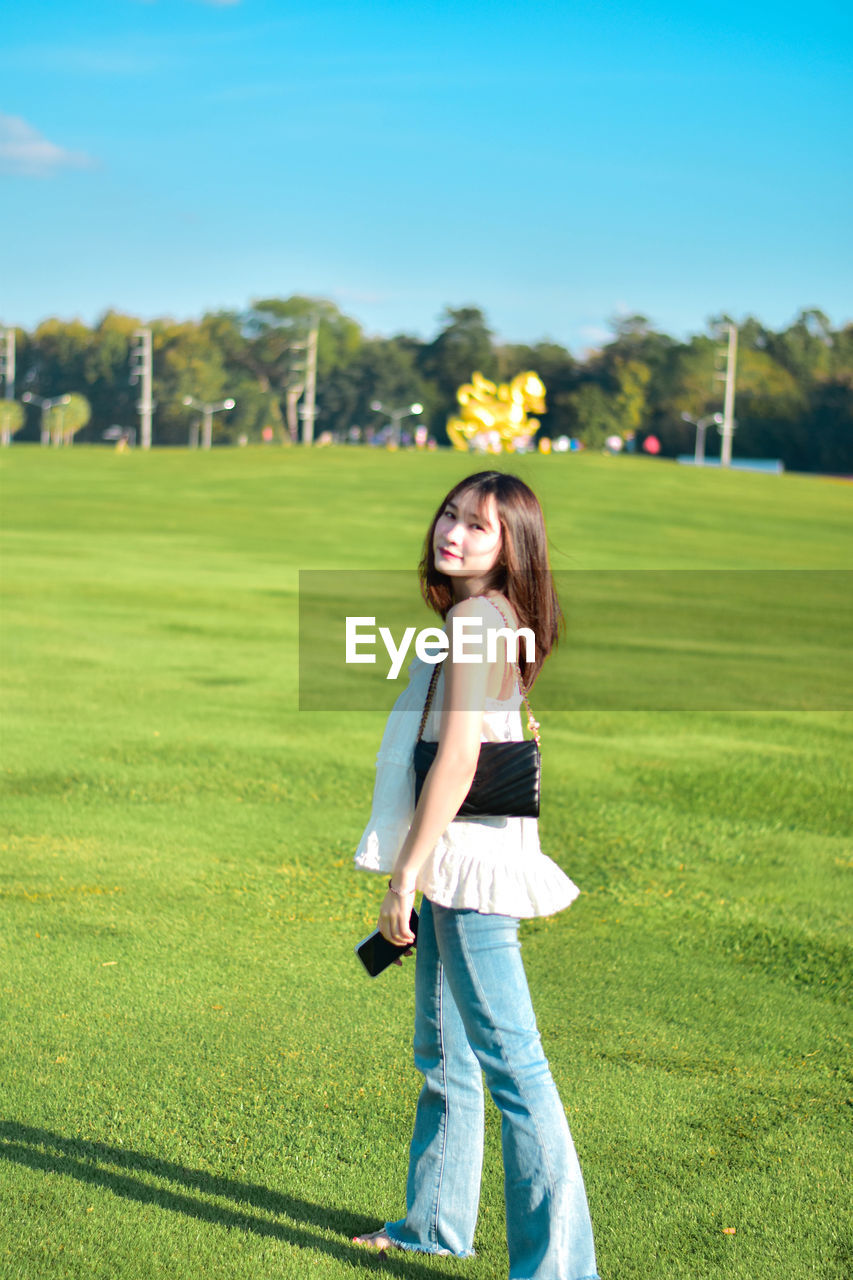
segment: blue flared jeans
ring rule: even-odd
[[[483,1077],[502,1118],[502,1142],[510,1280],[597,1280],[593,1236],[582,1175],[564,1112],[541,1045],[522,962],[517,919],[439,906],[423,899],[419,922],[416,967],[415,1065],[424,1078],[416,1112],[407,1183],[407,1213],[403,1219],[385,1225],[387,1235],[403,1248],[429,1253],[471,1256],[478,1210],[483,1148]]]

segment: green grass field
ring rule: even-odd
[[[0,847],[0,1276],[17,1279],[268,1280],[381,1273],[401,1280],[506,1278],[498,1117],[491,1107],[476,1260],[373,1257],[348,1243],[353,1233],[402,1213],[407,1149],[418,1079],[411,1065],[412,969],[366,979],[351,949],[373,923],[381,882],[352,872],[351,855],[367,817],[383,712],[297,712],[297,570],[410,568],[427,524],[442,491],[478,462],[454,456],[299,450],[134,453],[18,447],[2,451],[4,833]],[[564,1100],[587,1180],[603,1280],[847,1280],[853,1264],[844,1211],[849,1191],[849,933],[851,718],[845,711],[558,711],[534,701],[544,734],[542,844],[585,891],[569,912],[524,926],[525,957],[545,1047]],[[543,497],[557,570],[848,568],[853,489],[816,478],[694,471],[645,458],[519,458],[515,467]]]

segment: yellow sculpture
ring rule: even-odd
[[[538,418],[527,417],[530,411],[542,414],[545,410],[545,386],[533,371],[518,373],[510,382],[497,385],[475,371],[470,383],[461,385],[456,393],[460,408],[459,415],[448,418],[447,433],[454,447],[460,451],[478,450],[494,453],[513,452],[521,442],[528,443],[540,426]]]

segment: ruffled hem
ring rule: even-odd
[[[549,916],[567,908],[579,895],[580,890],[552,860],[542,853],[522,859],[517,856],[510,861],[486,859],[476,853],[468,855],[457,849],[436,851],[422,868],[416,886],[431,901],[440,906],[475,910],[484,914],[499,914],[522,918]]]
[[[417,889],[439,906],[476,910],[484,914],[501,914],[521,918],[549,916],[567,908],[580,895],[580,889],[551,859],[541,853],[525,860],[525,866],[485,860],[479,854],[464,855],[457,849],[450,854],[433,854],[418,874]],[[382,853],[390,847],[373,831],[354,861],[357,870],[389,875],[393,871],[394,858]]]

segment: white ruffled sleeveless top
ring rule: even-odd
[[[579,889],[552,860],[541,852],[536,818],[496,817],[453,819],[418,872],[417,887],[429,900],[440,905],[524,918],[547,916],[566,908],[579,894]],[[415,657],[408,668],[409,683],[390,712],[377,757],[372,811],[355,856],[356,868],[389,875],[414,817],[414,782],[413,751],[433,666]],[[520,709],[522,699],[517,687],[508,699],[486,699],[481,742],[520,740],[523,736]],[[438,741],[443,688],[443,669],[439,677],[423,736],[426,741]]]

